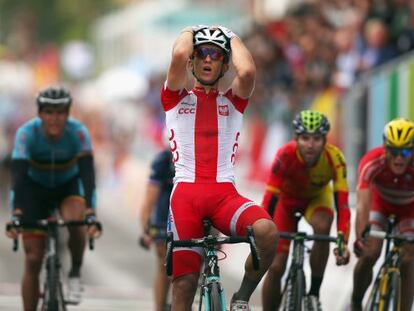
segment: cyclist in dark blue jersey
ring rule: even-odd
[[[172,160],[172,154],[170,150],[164,150],[157,154],[151,164],[151,170],[148,182],[146,188],[140,218],[143,231],[140,241],[141,246],[148,249],[153,242],[155,243],[155,249],[157,257],[157,268],[154,285],[155,311],[166,311],[168,291],[170,286],[170,280],[167,276],[165,269],[164,262],[166,251],[167,221],[168,217],[170,196],[173,188],[173,179],[175,172],[174,166]]]
[[[69,117],[70,108],[72,101],[70,93],[62,87],[49,87],[39,93],[36,100],[38,108],[38,117],[31,119],[17,130],[12,155],[12,187],[10,198],[12,217],[18,217],[24,221],[46,218],[57,209],[64,220],[82,220],[86,217],[95,218],[96,201],[95,186],[95,175],[92,145],[88,129],[80,122]],[[22,232],[25,254],[25,268],[22,283],[22,291],[24,311],[32,311],[36,310],[39,294],[39,278],[45,247],[45,232],[32,230]],[[86,240],[86,233],[93,236],[97,233],[95,225],[88,228],[78,227],[69,228],[69,239],[68,244],[71,255],[71,268],[69,272],[69,285],[68,299],[75,303],[80,302],[82,287],[80,283],[80,272]],[[10,231],[6,234],[12,238],[17,237],[17,231]]]

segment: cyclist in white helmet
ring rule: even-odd
[[[203,233],[202,218],[209,218],[215,228],[227,235],[245,236],[249,224],[253,227],[261,258],[260,271],[254,271],[250,257],[246,261],[245,267],[246,271],[239,290],[233,295],[230,310],[249,310],[248,301],[274,257],[277,239],[276,228],[266,211],[255,203],[239,194],[234,185],[235,181],[233,169],[238,146],[243,115],[254,87],[255,79],[255,66],[250,53],[239,38],[231,31],[224,27],[193,26],[183,30],[174,45],[166,82],[161,92],[161,101],[166,114],[166,120],[170,144],[176,171],[173,191],[170,201],[170,213],[168,230],[174,234],[174,240],[180,240],[201,237]],[[173,289],[172,310],[190,310],[195,295],[202,258],[196,249],[174,249],[173,260]],[[230,60],[233,63],[236,75],[228,90],[222,92],[218,90],[220,78],[228,71]],[[187,82],[187,65],[195,77],[193,90],[184,89]]]

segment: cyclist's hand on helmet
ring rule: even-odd
[[[13,214],[9,222],[7,222],[6,227],[6,236],[12,239],[18,239],[19,229],[11,227],[12,223],[21,219],[22,214],[21,210],[17,209],[16,209]]]
[[[200,24],[199,25],[195,25],[184,28],[181,32],[192,32],[194,34],[199,31],[203,29],[209,28],[208,27],[208,26]]]
[[[222,26],[218,26],[217,28],[221,30],[225,36],[229,39],[229,41],[235,37],[237,37],[237,35],[232,31],[226,27]]]
[[[355,255],[359,258],[363,253],[366,246],[365,241],[363,238],[358,238],[354,241],[353,246],[353,250]]]
[[[88,236],[92,238],[96,238],[100,237],[102,233],[102,229],[101,225],[98,220],[95,213],[92,208],[88,208],[86,214],[86,221],[88,225],[87,228],[87,232]]]

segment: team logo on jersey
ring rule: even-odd
[[[229,116],[229,110],[228,105],[219,105],[218,107],[219,115],[224,116]]]
[[[196,109],[194,108],[181,108],[178,110],[178,114],[195,114]]]

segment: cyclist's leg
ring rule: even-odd
[[[265,277],[262,289],[262,298],[263,310],[266,311],[277,310],[280,304],[282,296],[282,289],[281,280],[283,276],[285,271],[289,253],[285,251],[281,252],[278,251],[272,263],[269,268],[268,272]]]
[[[172,295],[172,299],[171,303],[172,307],[172,310],[191,310],[194,299],[196,292],[198,283],[199,275],[198,273],[188,274],[182,275],[178,277],[173,280]]]
[[[86,230],[85,226],[75,226],[73,227],[68,227],[69,235],[68,245],[71,255],[71,269],[69,273],[69,277],[80,277],[80,271],[83,259],[84,252],[86,243]],[[66,221],[80,221],[84,220],[86,208],[85,201],[82,197],[76,196],[69,196],[64,199],[61,204],[60,211],[62,218]]]
[[[401,274],[401,311],[410,310],[413,302],[414,292],[414,244],[404,244],[402,247]],[[414,235],[414,214],[413,207],[412,205],[409,213],[407,219],[401,220],[398,224],[398,231],[403,234],[407,234]]]
[[[193,202],[203,202],[207,200],[203,196],[208,193],[208,189],[205,185],[201,185],[186,183],[178,183],[174,188],[171,196],[170,205],[170,213],[167,228],[169,232],[173,232],[174,240],[184,240],[194,238],[198,238],[203,236],[203,230],[202,219],[207,215],[203,215],[199,205]],[[172,310],[191,310],[198,283],[199,273],[202,260],[202,250],[195,248],[182,248],[173,250],[173,270],[172,293]]]
[[[35,233],[23,233],[23,242],[25,254],[25,266],[22,283],[22,293],[24,309],[26,311],[35,311],[38,301],[40,293],[39,276],[42,266],[43,259],[46,242],[46,238],[45,234]]]
[[[285,239],[280,239],[278,242],[276,255],[265,277],[262,290],[262,296],[263,310],[275,310],[279,307],[281,300],[281,280],[286,269],[286,266],[289,254],[290,241]],[[297,202],[285,199],[286,198],[279,198],[279,199],[274,212],[274,216],[273,220],[277,227],[278,231],[283,232],[294,232],[297,230],[296,225],[296,220],[294,216],[295,210],[297,210],[298,206]]]
[[[167,276],[164,263],[165,263],[166,250],[166,246],[165,241],[160,241],[156,243],[157,267],[154,285],[154,295],[155,299],[156,311],[163,311],[165,306],[167,302],[168,293],[170,285],[170,278]]]
[[[37,305],[40,291],[39,276],[42,266],[46,244],[46,232],[38,229],[31,230],[25,230],[22,235],[23,244],[25,255],[24,272],[22,282],[22,294],[24,309],[26,311],[35,311]],[[49,207],[43,199],[47,198],[49,191],[41,187],[29,179],[23,192],[15,195],[16,206],[19,206],[22,210],[22,220],[30,221],[47,218]]]
[[[167,299],[171,281],[169,277],[167,276],[165,266],[166,247],[168,212],[169,206],[169,200],[165,202],[164,199],[167,200],[163,193],[154,208],[150,217],[150,226],[149,233],[155,243],[155,249],[157,260],[155,276],[153,288],[154,292],[155,306],[155,311],[165,311],[167,307]]]
[[[276,227],[265,210],[253,202],[239,195],[231,182],[216,185],[217,189],[217,195],[220,199],[215,209],[210,209],[209,212],[213,221],[213,225],[222,232],[228,235],[235,235],[242,236],[247,234],[247,227],[252,226],[254,231],[256,242],[261,258],[259,271],[254,271],[251,255],[248,256],[245,265],[245,274],[239,289],[233,296],[233,300],[249,301],[251,295],[255,289],[274,258],[277,241]]]
[[[362,305],[362,301],[364,297],[366,291],[372,281],[373,267],[375,264],[381,253],[382,245],[382,241],[378,239],[368,238],[367,242],[362,255],[358,259],[358,260],[354,268],[353,281],[353,290],[351,299],[352,310],[360,310]]]
[[[334,215],[332,207],[332,190],[327,186],[320,196],[312,200],[306,209],[305,214],[306,219],[313,229],[314,234],[329,235]],[[329,255],[329,251],[330,247],[329,243],[319,241],[315,241],[313,244],[310,257],[311,277],[311,285],[309,295],[313,295],[319,297],[319,293]]]
[[[414,290],[414,245],[410,244],[403,245],[403,255],[401,265],[401,311],[410,310],[413,302]]]
[[[368,238],[362,254],[359,258],[354,268],[353,281],[353,289],[351,299],[351,304],[352,310],[362,310],[362,301],[366,291],[372,281],[373,271],[373,267],[381,254],[383,242],[381,240],[373,238]],[[379,230],[385,230],[387,225],[387,214],[379,212],[378,208],[373,209],[375,204],[372,204],[369,219],[370,224],[372,229]]]

